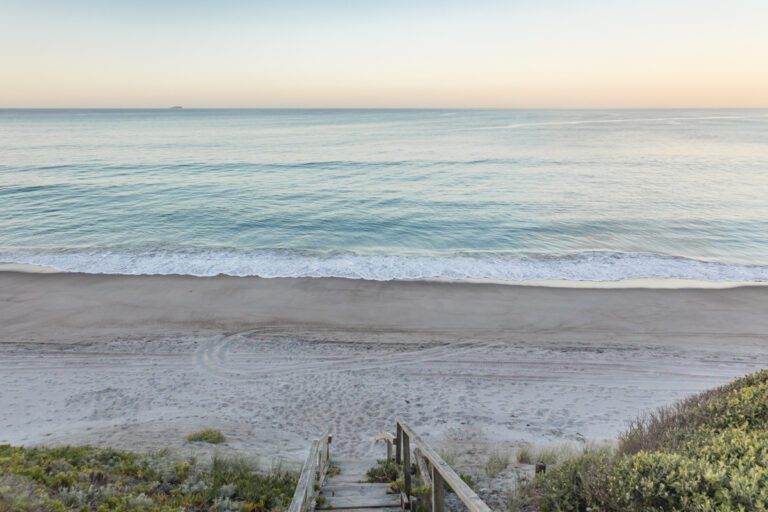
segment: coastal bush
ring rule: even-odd
[[[227,440],[221,431],[213,429],[204,429],[187,435],[185,439],[190,442],[203,442],[211,444],[219,444],[223,443]]]
[[[377,460],[377,465],[369,469],[366,474],[367,481],[371,483],[389,483],[397,481],[401,470],[399,465],[393,460],[380,459],[382,460]]]
[[[50,511],[58,512],[111,511],[123,512],[139,510],[152,512],[228,510],[264,512],[284,509],[290,501],[297,479],[295,474],[277,467],[263,472],[252,463],[239,459],[214,458],[213,463],[209,465],[199,463],[193,459],[178,459],[163,451],[151,454],[139,454],[117,450],[80,446],[53,448],[27,448],[0,444],[0,512],[27,512]]]
[[[529,482],[522,484],[512,501],[515,510],[538,510],[545,512],[625,511],[630,512],[707,511],[768,511],[768,370],[752,374],[721,387],[699,394],[639,419],[620,438],[617,448],[588,448],[555,464]]]

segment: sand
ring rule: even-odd
[[[29,445],[80,442],[136,449],[164,447],[188,448],[183,435],[203,426],[222,429],[229,441],[220,449],[301,461],[311,438],[329,424],[335,429],[334,454],[359,458],[383,452],[371,439],[381,430],[393,428],[395,417],[403,417],[433,442],[508,444],[612,439],[638,414],[768,365],[768,287],[717,289],[590,289],[422,282],[372,282],[337,279],[198,278],[179,276],[119,276],[51,273],[0,272],[0,442]]]

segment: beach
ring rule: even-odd
[[[334,453],[355,458],[382,452],[372,439],[401,416],[436,444],[483,445],[596,441],[612,439],[637,415],[768,365],[768,288],[754,285],[723,289],[577,288],[415,281],[367,281],[350,279],[101,275],[0,271],[0,443],[33,444],[85,443],[136,449],[185,446],[184,435],[201,427],[219,427],[229,440],[220,450],[297,461],[303,459],[310,440],[329,424],[334,428]]]

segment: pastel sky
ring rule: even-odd
[[[201,0],[0,0],[0,107],[231,107],[768,107],[768,5],[765,0],[514,0],[510,1],[364,0],[205,1]]]

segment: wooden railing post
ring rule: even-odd
[[[396,445],[396,458],[395,460],[398,465],[402,462],[402,447],[403,431],[401,426],[398,422],[396,429],[396,437],[395,441]]]
[[[432,512],[444,512],[445,487],[443,478],[433,465],[432,466],[431,474],[432,472]]]
[[[403,431],[402,433],[403,445],[402,449],[404,482],[405,492],[406,496],[410,499],[412,487],[411,476],[410,447],[410,442],[409,435]]]
[[[404,497],[407,501],[408,506],[415,510],[415,500],[411,500],[412,486],[410,472],[411,468],[410,445],[414,443],[414,453],[424,485],[431,485],[432,493],[429,503],[432,512],[445,512],[445,496],[446,488],[451,489],[469,512],[493,512],[483,501],[461,478],[449,464],[412,429],[406,424],[398,420],[398,433],[401,439],[404,477]],[[424,465],[420,464],[422,456],[426,461]]]

